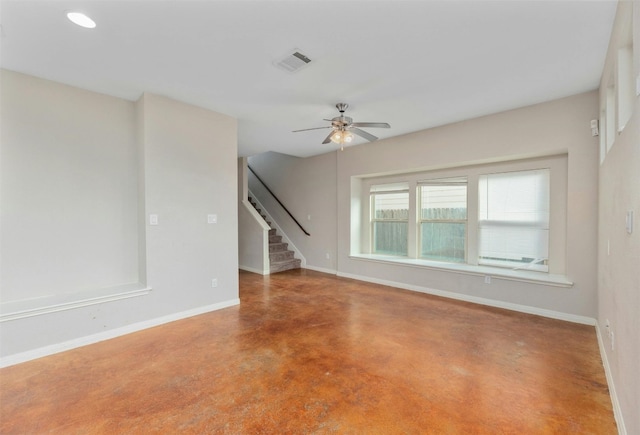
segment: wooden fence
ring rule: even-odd
[[[420,257],[425,258],[446,261],[465,262],[466,228],[466,208],[439,208],[437,209],[422,209],[422,216],[423,221],[420,225],[419,238],[419,244]],[[373,225],[373,253],[406,256],[408,252],[408,209],[390,209],[388,210],[376,210],[375,216],[376,220]],[[463,222],[441,222],[444,220],[459,220]]]

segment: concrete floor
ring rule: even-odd
[[[0,370],[0,434],[183,433],[256,434],[617,434],[610,398],[593,327],[465,303],[299,269],[265,277],[240,271],[240,305]]]

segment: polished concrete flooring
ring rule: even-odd
[[[93,434],[193,433],[204,434],[616,434],[616,428],[594,328],[550,319],[455,301],[305,270],[292,270],[268,277],[240,272],[241,305],[180,321],[0,370],[0,434]]]

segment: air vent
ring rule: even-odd
[[[294,52],[279,60],[274,62],[276,66],[285,70],[289,72],[295,72],[301,69],[310,63],[312,61],[308,57],[296,49]]]

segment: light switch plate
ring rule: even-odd
[[[149,217],[149,224],[152,225],[158,225],[159,223],[158,219],[158,215],[156,214],[150,214]]]
[[[626,217],[626,230],[628,234],[632,234],[633,230],[633,211],[628,211]]]
[[[208,214],[207,217],[207,223],[210,224],[216,224],[217,222],[217,215],[215,214]]]

